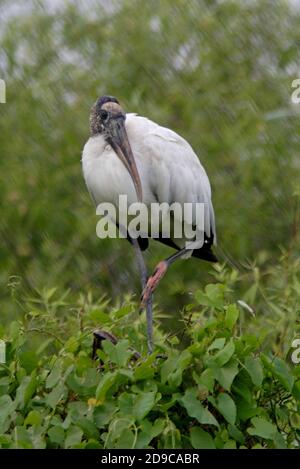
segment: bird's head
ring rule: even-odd
[[[142,188],[140,179],[136,164],[129,141],[125,126],[126,115],[119,103],[117,99],[111,96],[103,96],[98,99],[91,109],[90,120],[90,131],[92,136],[103,135],[107,143],[111,146],[126,168],[131,176],[135,187],[138,199],[141,203],[142,199]]]

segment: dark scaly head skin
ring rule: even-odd
[[[105,115],[105,108],[103,106],[109,103],[114,103],[120,106],[119,101],[115,97],[111,96],[103,96],[99,98],[94,104],[91,109],[90,118],[90,132],[91,136],[93,136],[102,133],[104,130],[103,122]]]
[[[132,179],[137,195],[138,201],[142,202],[142,188],[140,179],[136,164],[128,138],[125,126],[126,115],[119,103],[117,99],[111,96],[101,96],[96,102],[91,109],[90,118],[90,129],[91,137],[102,135],[107,143],[111,146],[128,171]]]

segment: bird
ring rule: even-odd
[[[212,203],[210,182],[206,172],[194,150],[186,140],[175,132],[135,113],[126,113],[117,98],[106,95],[98,98],[91,108],[89,122],[90,134],[82,153],[82,168],[86,186],[96,206],[106,201],[118,208],[120,195],[127,195],[128,204],[141,203],[149,208],[156,203],[160,204],[167,203],[169,207],[176,202],[181,208],[186,204],[204,204],[202,231],[202,241],[197,243],[188,242],[184,235],[180,238],[172,236],[166,237],[159,229],[153,234],[149,227],[147,232],[142,236],[134,236],[124,226],[120,226],[118,218],[113,221],[134,248],[140,272],[142,286],[141,307],[146,309],[148,353],[153,353],[153,329],[152,296],[160,281],[166,273],[169,266],[178,259],[193,257],[202,260],[213,262],[218,261],[213,249],[217,241],[214,209]],[[149,244],[149,237],[174,249],[175,253],[158,263],[152,274],[148,278],[147,269],[143,255]],[[173,226],[184,221],[171,212]],[[193,211],[189,224],[195,226],[195,212]]]

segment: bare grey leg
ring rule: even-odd
[[[147,299],[144,305],[146,309],[147,331],[147,338],[148,352],[150,355],[153,351],[153,324],[152,301],[152,293]],[[133,247],[134,247],[136,255],[138,266],[140,272],[142,287],[143,292],[146,287],[148,279],[147,268],[146,267],[142,252],[139,246],[137,239],[132,239]]]

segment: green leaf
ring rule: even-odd
[[[242,421],[246,421],[250,418],[258,414],[259,410],[255,401],[252,400],[249,402],[242,398],[238,396],[237,396],[235,400],[235,401],[237,408],[237,412],[238,416]]]
[[[152,426],[151,433],[151,437],[154,438],[158,436],[163,430],[165,425],[165,421],[161,418],[157,418]]]
[[[90,420],[89,420],[85,417],[78,417],[80,418],[73,419],[74,423],[78,426],[83,430],[85,436],[92,439],[97,439],[99,436],[99,432],[95,424]]]
[[[134,376],[135,381],[144,380],[152,378],[154,375],[154,370],[153,366],[152,366],[156,358],[154,354],[152,354],[143,362],[138,366],[135,368],[133,378]]]
[[[213,373],[214,377],[224,389],[230,391],[233,381],[237,374],[238,374],[239,370],[238,362],[236,360],[232,359],[226,365],[220,368],[214,368]]]
[[[30,436],[29,432],[27,431],[25,427],[17,425],[14,430],[14,435],[15,443],[17,448],[29,449],[33,448],[33,445]]]
[[[38,347],[36,351],[36,355],[40,357],[40,355],[44,354],[45,351],[49,345],[55,341],[55,339],[54,337],[50,337],[42,342],[40,346]]]
[[[86,389],[82,382],[82,379],[79,378],[73,370],[68,376],[66,380],[66,384],[68,387],[70,389],[77,394],[81,396],[84,395],[88,396],[90,393],[89,389]]]
[[[226,308],[225,321],[225,326],[229,329],[231,330],[233,328],[237,321],[239,317],[239,311],[236,305],[235,304],[231,304]]]
[[[220,284],[210,284],[205,287],[205,292],[201,291],[197,291],[195,295],[196,300],[197,300],[200,305],[208,306],[214,308],[222,308],[224,303],[224,292],[225,288],[224,285]]]
[[[119,319],[133,312],[133,306],[130,304],[126,304],[120,308],[113,313],[113,314],[116,319]]]
[[[53,388],[61,378],[62,372],[62,364],[61,360],[56,360],[56,361],[53,367],[46,380],[46,388]]]
[[[30,411],[25,420],[25,423],[24,421],[25,426],[29,425],[33,426],[35,425],[37,426],[41,424],[42,420],[42,416],[39,411],[34,410],[32,411]]]
[[[215,418],[206,407],[205,408],[197,398],[197,389],[193,388],[189,388],[191,389],[187,389],[183,397],[179,401],[186,409],[189,416],[197,419],[199,423],[203,424],[207,424],[214,425],[219,427],[219,425]]]
[[[101,310],[99,309],[92,309],[89,314],[90,319],[97,321],[98,324],[108,324],[112,323],[112,321],[109,315]]]
[[[300,380],[296,380],[298,381],[295,381],[293,388],[292,393],[296,400],[300,401]]]
[[[73,448],[81,442],[81,439],[83,435],[83,433],[82,429],[77,426],[71,425],[66,434],[66,437],[64,447],[67,448]]]
[[[246,401],[251,404],[253,400],[252,391],[253,385],[250,376],[246,370],[242,369],[241,369],[234,381],[232,385],[232,390]]]
[[[147,447],[151,441],[153,437],[152,436],[152,426],[151,422],[145,419],[141,422],[140,426],[140,430],[138,434],[135,446],[136,449],[142,449]]]
[[[168,359],[164,362],[161,368],[161,380],[164,385],[167,381],[172,386],[178,386],[181,384],[183,371],[188,367],[192,359],[192,354],[187,350],[182,351],[184,352],[179,353],[176,351],[172,351],[169,355]]]
[[[207,350],[208,352],[214,350],[219,350],[223,349],[226,341],[226,338],[222,337],[223,338],[218,338],[214,340],[210,346],[209,346]]]
[[[285,362],[280,358],[276,357],[272,360],[268,357],[266,355],[262,355],[262,359],[264,364],[279,381],[290,393],[293,388],[294,382],[294,378],[290,369],[286,362]]]
[[[176,387],[180,386],[180,385],[182,381],[182,375],[184,371],[189,365],[192,359],[192,357],[191,353],[187,350],[185,350],[179,356],[175,370],[169,375],[168,380],[169,384]]]
[[[208,390],[208,391],[213,392],[214,388],[215,379],[214,376],[214,371],[210,368],[206,368],[201,374],[199,378],[193,371],[193,377],[197,384],[201,384],[205,386]]]
[[[133,432],[129,429],[126,430],[124,429],[115,443],[114,448],[119,449],[132,449],[134,446],[135,440],[135,436]]]
[[[33,371],[31,375],[32,376],[25,376],[22,381],[18,389],[17,388],[16,400],[16,404],[21,408],[25,407],[36,390],[38,383],[37,379],[36,378],[36,371]]]
[[[4,395],[0,397],[0,422],[5,420],[15,409],[15,403],[14,403],[9,395]]]
[[[131,417],[133,410],[133,408],[135,401],[137,398],[136,394],[124,392],[118,398],[118,403],[119,411],[120,415],[124,415],[125,417],[130,415]]]
[[[53,389],[47,396],[45,401],[47,405],[51,407],[53,409],[55,409],[58,403],[66,397],[67,391],[66,387],[65,387],[64,383],[58,383]]]
[[[287,444],[283,436],[277,431],[276,431],[273,439],[275,448],[278,449],[287,449]]]
[[[223,449],[236,449],[236,442],[233,440],[229,440],[227,441],[226,441],[223,447]]]
[[[105,446],[109,448],[132,448],[134,443],[134,436],[131,431],[131,427],[134,423],[134,419],[130,417],[128,418],[124,417],[120,418],[116,417],[115,419],[111,421],[108,429],[108,433],[107,438],[105,442]]]
[[[173,407],[178,400],[181,396],[179,393],[173,393],[171,399],[166,402],[164,401],[162,404],[161,401],[158,405],[161,412],[165,413],[172,407]]]
[[[51,441],[61,446],[62,446],[65,439],[65,433],[64,429],[60,426],[52,426],[48,431],[48,435]]]
[[[199,427],[193,427],[191,430],[191,436],[190,436],[192,447],[196,449],[215,449],[216,447],[214,443],[214,441],[211,435],[210,434]]]
[[[235,349],[235,347],[232,339],[230,339],[230,340],[225,347],[214,355],[209,362],[219,367],[221,367],[225,365],[231,358],[234,353]]]
[[[156,392],[149,392],[147,393],[142,393],[138,395],[133,407],[132,411],[132,415],[139,421],[141,421],[150,411],[153,407],[155,403],[155,400]]]
[[[87,443],[86,444],[84,449],[101,449],[101,445],[97,440],[93,439],[89,439]]]
[[[133,352],[129,350],[128,349],[129,345],[129,341],[124,339],[120,341],[116,344],[115,345],[111,342],[109,340],[105,340],[103,343],[103,348],[104,352],[108,355],[110,360],[114,363],[121,367],[125,366],[129,358],[132,356]]]
[[[294,382],[294,377],[288,364],[281,359],[277,357],[276,357],[273,362],[274,372],[278,379],[281,383],[287,390],[291,392],[293,388]]]
[[[259,358],[257,358],[247,357],[245,361],[245,367],[250,376],[252,380],[253,384],[259,387],[261,386],[264,376],[263,369]]]
[[[234,425],[229,424],[228,427],[228,431],[229,435],[235,439],[237,441],[242,444],[244,444],[245,440],[245,438],[242,432]]]
[[[117,373],[115,372],[108,372],[108,373],[100,378],[101,379],[99,384],[96,390],[96,397],[97,401],[102,402],[103,402],[109,389],[113,386],[116,381],[117,377]]]
[[[10,378],[5,376],[5,377],[0,378],[0,396],[7,394],[9,390]]]
[[[161,368],[161,381],[164,385],[167,382],[169,377],[174,370],[176,370],[178,358],[178,353],[174,352],[170,352],[168,359],[164,362]]]
[[[94,410],[94,421],[97,427],[100,429],[107,425],[112,418],[117,409],[116,403],[111,401],[107,401],[102,404],[103,405],[98,405]]]
[[[237,412],[236,407],[236,406],[232,398],[226,393],[222,393],[217,397],[216,402],[216,407],[218,410],[223,416],[227,421],[229,423],[234,426],[236,419]]]
[[[19,353],[19,361],[22,367],[25,369],[28,374],[32,373],[35,368],[37,367],[38,363],[38,357],[35,351],[29,350],[28,351],[24,351]]]
[[[8,395],[4,395],[0,397],[0,434],[5,433],[8,429],[10,425],[10,421],[9,416],[14,412],[16,404],[12,400],[10,396]]]
[[[71,337],[66,341],[65,346],[66,351],[73,353],[76,353],[78,350],[80,345],[79,340],[75,337]]]
[[[11,443],[12,439],[10,435],[0,435],[0,448],[9,448]]]
[[[277,430],[276,426],[271,423],[265,419],[260,417],[253,417],[251,420],[253,427],[248,427],[247,432],[251,435],[259,436],[259,437],[267,439],[273,439]]]

